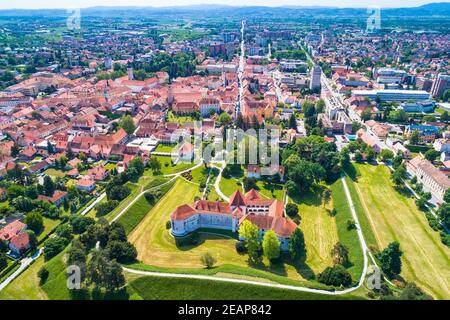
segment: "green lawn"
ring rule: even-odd
[[[165,175],[172,174],[173,174],[184,171],[191,168],[196,165],[193,163],[180,162],[176,165],[172,165],[170,156],[153,156],[156,157],[161,164],[161,174]]]
[[[195,119],[189,116],[183,116],[174,114],[172,111],[169,111],[168,114],[168,122],[174,122],[178,123],[183,124],[187,122],[192,122],[196,121]]]
[[[229,197],[230,196],[237,190],[239,190],[243,191],[240,182],[241,181],[234,178],[226,178],[222,175],[219,186],[224,195]]]
[[[338,242],[338,236],[335,218],[328,213],[333,207],[333,203],[331,199],[327,201],[323,201],[321,195],[321,187],[313,192],[302,192],[300,195],[290,198],[290,202],[298,204],[299,214],[301,218],[300,227],[304,234],[307,252],[306,263],[315,274],[322,272],[325,268],[332,265],[331,252],[332,247]]]
[[[128,210],[121,215],[117,222],[123,225],[127,234],[129,234],[142,220],[146,215],[153,207],[154,205],[150,203],[146,200],[145,196],[141,196]],[[162,196],[172,187],[174,183],[170,183],[160,188],[161,196]]]
[[[104,167],[105,169],[110,171],[116,168],[117,168],[116,164],[111,162],[108,162]]]
[[[44,174],[53,177],[64,177],[65,175],[65,173],[63,171],[54,169],[55,168],[49,168],[43,172]]]
[[[32,264],[18,277],[5,288],[0,292],[0,300],[44,300],[48,298],[46,294],[39,285],[39,279],[37,274],[40,269],[44,264],[44,257],[40,257]]]
[[[441,243],[439,234],[431,229],[423,212],[418,210],[412,196],[395,190],[390,179],[389,169],[383,165],[372,165],[356,164],[356,170],[354,186],[365,212],[379,248],[385,248],[391,241],[398,241],[403,252],[402,261],[403,265],[401,276],[408,281],[413,281],[428,293],[439,299],[450,299],[450,249]]]
[[[38,236],[38,241],[42,240],[45,236],[51,232],[55,227],[59,225],[61,221],[57,219],[50,219],[46,217],[43,218],[44,225],[44,229]]]
[[[349,294],[341,296],[333,296],[287,290],[244,284],[218,282],[209,280],[189,279],[164,278],[160,277],[141,277],[131,281],[126,288],[133,292],[141,298],[145,300],[163,299],[170,300],[203,300],[207,299],[220,300],[304,300],[324,300],[347,299],[362,299],[364,298]]]
[[[158,144],[157,148],[154,151],[154,152],[169,153],[175,152],[176,154],[176,150],[173,149],[176,147],[176,144]]]
[[[277,199],[281,201],[283,201],[284,197],[284,192],[283,185],[279,184],[275,184],[267,181],[259,180],[257,182],[258,189],[259,187],[258,192],[264,197],[270,199]]]

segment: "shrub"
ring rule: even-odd
[[[290,217],[295,217],[298,213],[298,207],[297,205],[292,203],[288,203],[286,206],[286,214]]]
[[[206,252],[202,254],[201,259],[202,264],[208,269],[212,268],[215,264],[216,263],[216,259],[208,252]]]
[[[236,242],[235,246],[236,250],[239,254],[245,254],[247,250],[245,244],[245,242],[243,241],[240,241]]]
[[[351,285],[352,281],[351,275],[349,273],[343,266],[338,264],[332,267],[327,267],[323,272],[319,274],[318,281],[327,285],[336,286],[342,286],[346,287]]]
[[[355,220],[348,219],[350,220],[347,220],[346,224],[347,226],[347,230],[349,230],[356,229],[356,225],[354,221]]]
[[[49,275],[49,271],[43,266],[38,272],[38,274],[37,274],[40,279],[40,285],[43,285],[46,281],[47,280]]]
[[[171,221],[169,220],[167,221],[166,222],[166,228],[167,230],[171,229]]]

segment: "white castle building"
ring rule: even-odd
[[[191,205],[186,204],[179,207],[171,214],[171,231],[174,236],[179,237],[184,236],[201,228],[229,230],[233,232],[237,232],[241,223],[246,220],[250,221],[258,227],[262,239],[265,232],[272,229],[278,237],[281,243],[281,250],[287,251],[289,240],[291,235],[298,226],[293,221],[284,217],[284,206],[282,201],[270,199],[262,199],[260,195],[256,190],[253,189],[244,196],[240,191],[236,191],[230,198],[230,203],[200,200]]]

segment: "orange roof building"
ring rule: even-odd
[[[291,235],[297,227],[297,224],[284,216],[284,205],[282,201],[270,199],[263,199],[257,191],[253,189],[244,195],[238,189],[230,198],[229,203],[223,202],[213,202],[204,200],[200,200],[191,205],[185,204],[177,208],[171,215],[171,231],[174,236],[184,236],[201,228],[229,230],[233,232],[237,232],[241,223],[247,220],[256,225],[260,232],[260,236],[263,237],[265,232],[272,229],[277,235],[281,243],[281,250],[285,251],[288,250],[289,239]]]

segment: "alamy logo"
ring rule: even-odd
[[[381,9],[378,7],[373,7],[367,9],[368,18],[367,19],[366,32],[371,33],[381,29]]]
[[[241,129],[228,129],[224,132],[213,131],[205,132],[205,128],[201,126],[201,121],[194,125],[193,136],[190,131],[182,130],[177,130],[172,133],[171,141],[178,144],[171,153],[173,163],[182,162],[192,162],[197,163],[202,162],[209,163],[213,162],[218,163],[252,165],[259,165],[261,168],[261,175],[267,176],[276,174],[279,169],[279,153],[280,131],[275,129],[268,130],[266,129],[249,129],[245,131]]]
[[[368,270],[369,276],[368,276],[366,281],[368,288],[372,290],[377,289],[378,291],[381,287],[381,274],[380,269],[376,266],[374,266],[370,265]]]
[[[67,29],[72,30],[79,30],[81,27],[81,13],[79,8],[74,8],[76,9],[67,9],[66,13],[69,14],[68,19],[67,17],[66,23]]]
[[[67,281],[67,288],[71,290],[76,289],[80,290],[81,286],[81,270],[79,266],[75,265],[71,265],[67,267],[66,273],[68,274]]]

